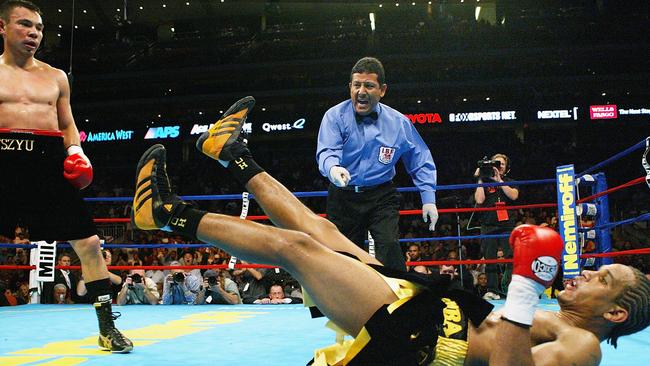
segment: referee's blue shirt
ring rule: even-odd
[[[356,186],[371,186],[381,184],[392,179],[395,174],[395,165],[401,157],[405,165],[406,170],[419,190],[423,204],[435,202],[435,187],[437,179],[436,167],[429,149],[417,132],[408,118],[398,111],[379,102],[375,110],[378,115],[377,121],[367,116],[361,121],[356,121],[352,100],[347,100],[331,108],[325,113],[320,126],[316,157],[321,174],[328,178],[331,167],[338,165],[344,167],[350,172],[351,178],[349,185]]]

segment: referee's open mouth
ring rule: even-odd
[[[364,98],[357,97],[355,103],[355,111],[360,114],[366,114],[370,112],[372,106],[370,102],[367,97],[362,97]]]

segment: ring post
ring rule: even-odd
[[[598,227],[605,226],[610,223],[610,218],[608,200],[608,195],[604,195],[595,199],[598,208],[596,220],[596,226]],[[596,231],[596,242],[598,246],[598,253],[606,253],[611,252],[612,248],[610,230],[609,228],[601,228]],[[594,175],[596,182],[595,186],[592,189],[592,194],[596,194],[607,190],[607,181],[604,173],[599,173]],[[604,258],[596,258],[596,269],[602,265],[614,263],[612,257],[606,257]]]
[[[556,181],[558,212],[558,223],[560,234],[564,243],[562,258],[563,275],[564,279],[570,279],[580,275],[581,270],[580,261],[581,249],[578,238],[578,224],[576,212],[576,182],[573,164],[556,167]]]

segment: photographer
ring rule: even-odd
[[[232,271],[233,279],[238,285],[239,292],[241,296],[242,303],[246,304],[250,304],[261,296],[266,295],[266,289],[264,277],[268,274],[266,268],[239,268]],[[249,264],[249,262],[239,260],[238,263]]]
[[[207,270],[203,276],[203,285],[196,298],[195,303],[199,305],[208,304],[241,304],[241,299],[237,285],[234,281],[226,277],[224,271],[218,269],[216,270]]]
[[[144,270],[135,269],[130,271],[128,276],[127,276],[119,293],[118,293],[116,301],[117,305],[134,304],[149,304],[154,305],[158,303],[159,299],[159,293],[156,284],[152,279],[145,276]]]
[[[478,162],[479,166],[473,176],[478,179],[478,183],[505,182],[513,180],[506,176],[510,169],[510,160],[505,154],[495,154],[489,160],[485,158]],[[500,207],[512,205],[519,197],[519,189],[504,185],[496,187],[477,187],[474,194],[475,201],[479,207]],[[489,235],[510,233],[515,226],[516,218],[515,212],[504,209],[493,211],[485,211],[479,215],[481,224],[480,229],[482,235]],[[511,258],[512,254],[507,238],[481,239],[481,250],[485,259],[496,259],[498,247],[503,248],[506,258]],[[486,273],[488,277],[488,287],[492,291],[499,291],[498,274],[498,265],[491,264],[486,266]]]
[[[165,277],[163,288],[163,305],[184,304],[194,304],[195,300],[200,288],[200,281],[196,276],[192,275],[191,270],[184,271],[180,269],[174,269]],[[172,266],[180,266],[179,261],[174,261],[169,264]]]

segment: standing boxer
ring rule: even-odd
[[[4,51],[0,58],[0,149],[0,171],[11,172],[15,180],[4,179],[0,189],[0,233],[4,233],[20,223],[26,224],[29,228],[32,240],[69,240],[80,259],[88,291],[93,300],[99,323],[99,346],[114,352],[124,353],[133,350],[132,342],[121,334],[114,326],[111,305],[111,286],[107,269],[101,254],[99,240],[90,214],[78,191],[88,186],[93,179],[92,165],[80,146],[80,137],[72,115],[68,79],[64,72],[36,59],[34,55],[42,40],[44,27],[39,7],[29,1],[11,0],[0,4],[0,34],[3,38]]]

